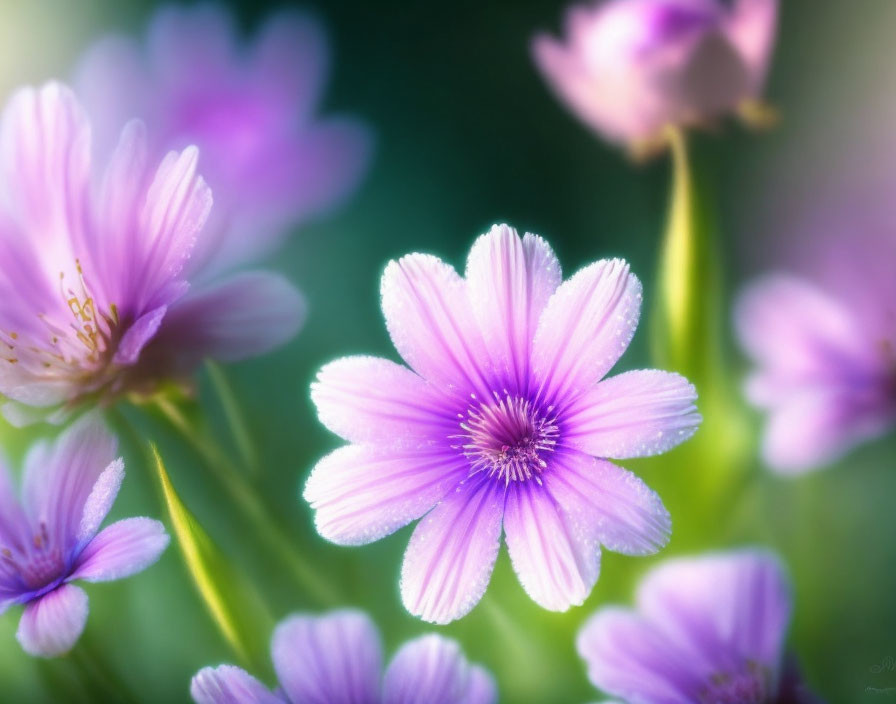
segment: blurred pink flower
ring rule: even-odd
[[[694,387],[679,375],[655,370],[632,371],[603,380],[628,346],[638,324],[642,286],[623,260],[604,260],[591,264],[563,283],[559,262],[547,242],[532,234],[521,238],[511,227],[497,226],[477,240],[469,254],[465,278],[436,257],[413,253],[389,264],[382,278],[382,306],[392,341],[411,369],[377,357],[345,357],[323,367],[311,392],[322,423],[352,444],[332,452],[315,466],[304,493],[316,513],[316,528],[326,539],[349,546],[376,541],[420,517],[403,561],[401,591],[407,610],[426,620],[443,624],[465,615],[485,593],[504,532],[514,568],[528,594],[544,608],[560,611],[583,602],[598,578],[601,546],[633,556],[653,553],[667,542],[671,520],[660,498],[634,475],[605,459],[642,457],[663,453],[692,436],[700,421]]]
[[[191,695],[197,704],[493,704],[498,700],[494,679],[483,667],[469,663],[456,642],[435,634],[426,635],[407,642],[399,649],[383,673],[382,645],[376,627],[365,613],[352,610],[340,610],[317,616],[298,614],[288,617],[276,627],[271,646],[273,660],[280,687],[274,692],[239,667],[225,665],[201,670],[191,681]]]
[[[590,679],[598,688],[630,704],[818,704],[805,687],[794,662],[783,655],[792,609],[790,586],[778,559],[766,552],[747,550],[705,556],[670,560],[649,572],[638,588],[636,611],[615,607],[602,607],[582,628],[576,645],[587,666]]]
[[[656,140],[666,126],[703,124],[760,96],[765,79],[775,36],[778,0],[736,0],[730,8],[719,0],[608,0],[570,8],[566,17],[564,41],[541,33],[532,44],[535,62],[555,92],[589,126],[610,141],[633,147]]]
[[[216,196],[209,228],[222,231],[197,250],[193,260],[206,266],[211,259],[217,267],[232,265],[264,254],[282,239],[290,227],[337,205],[356,188],[369,162],[371,139],[368,130],[356,119],[345,117],[319,117],[317,113],[328,74],[329,52],[324,31],[316,20],[287,10],[269,19],[248,51],[239,45],[231,15],[220,5],[206,4],[192,7],[170,6],[157,11],[150,24],[145,50],[130,38],[112,37],[99,41],[85,56],[77,72],[76,87],[101,135],[115,134],[127,120],[136,117],[147,122],[152,155],[194,144],[200,148],[199,168]]]
[[[855,446],[896,427],[896,302],[896,239],[892,235],[892,216],[879,237],[874,226],[863,234],[856,234],[869,219],[861,207],[833,214],[820,226],[849,234],[835,238],[817,236],[813,242],[803,241],[799,256],[804,274],[768,274],[748,287],[739,298],[735,311],[736,328],[742,347],[757,367],[747,382],[747,396],[757,406],[769,412],[763,443],[763,457],[772,469],[788,474],[804,472],[837,460]]]
[[[69,89],[53,82],[40,89],[23,88],[11,98],[0,124],[0,343],[0,391],[7,399],[2,412],[18,425],[90,398],[110,399],[131,390],[154,390],[160,381],[189,373],[208,355],[228,362],[262,353],[292,338],[300,324],[304,307],[295,289],[281,276],[263,272],[245,273],[192,290],[185,266],[195,245],[208,235],[203,227],[212,204],[211,192],[196,172],[197,152],[194,147],[148,159],[143,125],[129,122],[103,170],[91,156],[92,131],[82,107]]]

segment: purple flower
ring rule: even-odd
[[[114,134],[132,116],[146,120],[152,137],[151,154],[196,144],[201,152],[200,169],[212,188],[217,202],[209,227],[218,234],[197,252],[197,259],[219,267],[246,260],[271,249],[290,226],[337,205],[355,189],[366,170],[371,149],[369,131],[354,118],[317,116],[327,77],[329,54],[326,37],[318,21],[295,12],[281,12],[261,27],[257,41],[247,50],[240,46],[231,16],[218,4],[189,7],[170,6],[159,10],[151,21],[144,48],[129,38],[111,37],[101,41],[84,56],[75,85],[103,133]]]
[[[792,662],[784,664],[784,644],[792,610],[789,584],[778,559],[763,551],[749,550],[700,557],[672,559],[649,572],[637,591],[637,611],[607,606],[593,615],[580,632],[576,647],[587,665],[589,677],[598,688],[630,704],[807,704],[816,701],[804,688]]]
[[[766,275],[747,288],[740,298],[734,315],[741,344],[757,367],[747,382],[747,395],[755,405],[769,412],[763,440],[763,457],[772,469],[789,474],[804,472],[840,458],[853,447],[896,427],[896,319],[894,313],[896,282],[892,273],[896,255],[893,237],[859,236],[849,229],[849,236],[825,241],[822,237],[802,250],[802,261],[810,260],[811,275],[787,274]]]
[[[116,442],[97,419],[87,415],[52,442],[39,442],[26,455],[20,502],[7,467],[0,465],[0,614],[16,603],[25,605],[16,638],[30,655],[49,657],[65,653],[74,645],[84,628],[88,613],[87,594],[72,581],[102,582],[120,579],[138,573],[157,561],[170,540],[160,522],[146,518],[130,518],[113,523],[100,532],[100,527],[115,500],[125,472],[122,458],[115,459]]]
[[[38,90],[23,88],[9,101],[0,126],[0,313],[0,392],[13,402],[2,409],[10,420],[21,424],[64,404],[67,408],[87,398],[111,398],[128,391],[152,391],[160,380],[189,373],[207,355],[226,361],[257,355],[291,338],[299,326],[303,308],[297,293],[284,278],[266,273],[245,273],[190,289],[186,265],[195,245],[208,234],[202,229],[212,203],[210,190],[196,173],[197,150],[192,147],[165,155],[158,167],[148,158],[143,126],[135,121],[126,127],[104,170],[96,169],[91,158],[91,128],[80,105],[69,89],[53,82]]]
[[[631,145],[655,140],[667,125],[692,125],[706,122],[760,95],[767,71],[776,28],[777,0],[736,0],[730,8],[719,0],[609,0],[571,8],[566,16],[566,38],[562,42],[542,33],[533,41],[533,54],[537,65],[555,91],[586,124],[610,141]]]
[[[492,676],[480,666],[469,664],[455,641],[432,634],[407,642],[400,648],[383,674],[383,653],[378,632],[366,613],[343,609],[321,616],[294,615],[279,624],[272,638],[272,656],[280,687],[275,693],[241,669],[226,665],[202,670],[193,679],[191,689],[192,698],[199,704],[491,704],[498,700]]]
[[[404,558],[401,587],[404,603],[412,613],[434,623],[446,623],[467,613],[484,594],[497,555],[503,526],[515,570],[528,594],[543,607],[558,611],[583,602],[598,578],[601,544],[621,553],[641,555],[655,552],[668,538],[671,522],[660,498],[635,476],[604,459],[640,457],[662,453],[690,437],[699,423],[693,387],[679,375],[651,370],[633,371],[600,381],[627,348],[637,325],[641,304],[641,285],[623,260],[599,260],[564,282],[554,253],[543,239],[530,233],[521,239],[511,227],[497,226],[477,240],[469,255],[465,279],[436,257],[414,253],[388,265],[382,280],[382,307],[393,343],[410,368],[374,357],[347,357],[324,366],[311,390],[322,423],[351,443],[320,460],[304,488],[322,537],[343,545],[358,545],[378,540],[421,516]]]

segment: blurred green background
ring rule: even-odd
[[[380,625],[388,653],[408,638],[434,629],[405,613],[396,586],[409,528],[365,548],[338,548],[319,539],[299,491],[312,465],[340,442],[317,423],[307,386],[322,363],[343,354],[366,353],[395,358],[378,306],[379,277],[387,260],[412,251],[434,252],[461,268],[472,239],[497,221],[542,234],[553,244],[568,274],[602,256],[629,258],[649,297],[667,202],[668,165],[664,158],[638,168],[590,134],[551,97],[529,61],[528,42],[535,30],[559,28],[563,2],[390,2],[336,2],[306,3],[328,26],[335,54],[326,107],[363,116],[377,133],[372,171],[355,198],[340,213],[301,228],[270,265],[295,281],[310,301],[310,317],[299,337],[278,352],[228,369],[261,455],[258,483],[304,562],[328,585],[334,603],[366,608]],[[865,689],[896,687],[896,673],[874,674],[871,668],[896,652],[896,509],[893,439],[863,447],[836,467],[796,480],[775,479],[752,457],[749,480],[737,503],[718,520],[700,524],[695,485],[715,467],[694,467],[680,449],[666,459],[627,463],[663,494],[676,526],[670,546],[657,558],[635,559],[604,553],[602,577],[586,604],[563,615],[543,611],[525,596],[503,551],[485,599],[469,616],[442,631],[460,640],[470,658],[486,664],[497,676],[503,702],[581,702],[598,699],[574,650],[574,633],[592,610],[607,602],[629,603],[637,578],[660,558],[699,546],[690,536],[700,535],[699,548],[760,542],[781,551],[796,584],[792,641],[813,687],[829,702],[872,702],[887,697]],[[865,148],[870,137],[886,139],[894,108],[896,2],[863,0],[848,3],[783,0],[781,33],[768,96],[785,117],[774,133],[752,134],[732,124],[697,139],[698,161],[708,180],[726,256],[729,293],[747,276],[770,265],[786,232],[790,194],[805,200],[817,178],[831,179],[845,153]],[[203,665],[234,661],[194,591],[174,545],[156,566],[131,580],[88,587],[92,613],[75,657],[42,663],[23,654],[14,638],[18,609],[0,617],[0,700],[7,702],[92,701],[79,684],[79,670],[92,661],[123,701],[186,702],[189,678]],[[154,3],[106,0],[72,3],[62,1],[0,4],[0,86],[4,95],[21,83],[68,77],[72,63],[93,38],[112,30],[142,35]],[[124,409],[145,440],[157,440],[173,481],[200,521],[260,590],[275,616],[330,606],[311,599],[258,544],[253,527],[241,519],[192,451],[158,420]],[[139,446],[122,439],[129,475],[113,515],[163,515],[153,475]],[[241,2],[233,9],[248,32],[279,3]],[[2,429],[6,453],[16,462],[30,438],[48,429]],[[648,366],[646,320],[618,370]],[[224,443],[228,434],[205,373],[199,396]]]

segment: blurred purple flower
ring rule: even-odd
[[[119,491],[124,474],[122,458],[115,459],[116,441],[95,417],[86,416],[53,441],[37,443],[26,456],[20,502],[7,467],[0,465],[0,613],[17,603],[25,606],[16,636],[26,652],[36,656],[52,657],[69,651],[84,630],[88,612],[87,594],[71,582],[78,580],[97,582],[116,580],[136,574],[156,562],[170,540],[161,523],[144,517],[121,520],[99,531]]]
[[[383,657],[379,634],[367,614],[344,609],[318,617],[296,615],[288,618],[276,628],[272,641],[272,656],[280,687],[275,693],[241,669],[230,665],[203,669],[194,677],[191,687],[192,698],[199,704],[491,704],[498,700],[495,685],[490,674],[480,666],[469,664],[455,641],[432,634],[405,643],[395,655],[383,675]]]
[[[666,126],[703,124],[760,96],[774,43],[778,0],[736,0],[730,8],[719,0],[607,0],[571,8],[566,16],[566,37],[562,42],[546,34],[537,35],[532,46],[536,64],[559,97],[587,124],[610,141],[635,146],[656,140]]]
[[[792,608],[789,584],[778,559],[757,549],[706,556],[670,560],[651,571],[640,585],[637,595],[637,612],[617,607],[603,607],[582,627],[576,646],[587,665],[589,677],[596,687],[630,704],[808,704],[818,701],[806,691],[793,662],[784,662],[784,645]]]
[[[633,475],[604,459],[640,457],[662,453],[690,437],[700,423],[694,389],[682,376],[654,370],[634,371],[601,381],[628,346],[638,323],[642,286],[622,260],[601,260],[563,282],[559,263],[546,241],[530,233],[521,239],[511,227],[497,226],[477,240],[469,255],[465,279],[436,257],[414,253],[388,265],[382,280],[382,306],[393,343],[411,369],[377,357],[345,357],[323,367],[311,394],[323,424],[352,444],[325,456],[314,469],[304,489],[322,536],[338,544],[355,545],[376,541],[421,516],[405,556],[400,587],[405,605],[414,615],[442,624],[465,615],[484,594],[499,548],[502,523],[513,565],[527,593],[543,607],[559,611],[584,602],[599,575],[600,545],[634,556],[653,553],[667,542],[671,521],[659,497]]]
[[[0,344],[0,392],[10,400],[2,409],[9,420],[21,424],[89,397],[109,398],[131,390],[153,390],[161,379],[190,372],[207,355],[226,361],[257,355],[292,338],[301,323],[302,304],[295,289],[282,277],[266,273],[246,273],[191,291],[185,268],[195,244],[207,235],[202,229],[212,203],[211,193],[196,171],[196,147],[166,154],[157,168],[148,168],[144,129],[140,123],[128,123],[103,172],[91,160],[91,128],[80,104],[69,89],[53,82],[40,89],[23,88],[12,97],[0,124]]]
[[[800,251],[805,274],[770,274],[753,283],[740,295],[735,312],[736,329],[743,348],[758,367],[748,380],[746,392],[751,402],[770,413],[763,439],[763,459],[775,470],[789,474],[800,473],[834,461],[858,444],[892,430],[896,423],[896,282],[892,272],[896,256],[896,240],[892,236],[858,235],[853,229],[862,211],[854,213],[848,236],[835,239],[818,238]]]
[[[172,6],[159,9],[149,25],[145,49],[129,38],[111,37],[100,41],[86,54],[77,72],[76,87],[102,134],[115,134],[130,117],[146,120],[151,138],[151,155],[196,144],[200,151],[200,170],[215,194],[216,203],[209,226],[215,233],[197,253],[196,261],[219,268],[251,259],[270,250],[291,226],[338,204],[356,188],[367,169],[371,148],[370,132],[359,121],[345,117],[319,117],[317,113],[328,74],[329,52],[324,32],[317,20],[286,10],[267,21],[251,49],[241,47],[230,14],[216,3],[190,7]]]

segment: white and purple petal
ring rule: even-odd
[[[521,239],[514,229],[506,225],[495,225],[490,232],[479,237],[472,247],[468,258],[465,276],[471,306],[501,383],[500,388],[510,388],[517,393],[527,393],[530,379],[531,345],[540,316],[551,296],[562,281],[561,267],[549,244],[536,235],[527,234]]]
[[[538,396],[546,403],[572,398],[593,386],[613,367],[630,343],[639,320],[642,298],[641,284],[623,260],[601,260],[585,268],[559,286],[542,313],[533,343],[533,376],[537,380]]]
[[[315,511],[315,524],[318,531],[325,538],[341,545],[357,545],[370,543],[392,533],[412,521],[422,516],[446,496],[466,477],[469,470],[466,460],[442,449],[390,448],[367,445],[351,445],[336,450],[320,460],[313,470],[305,486],[304,497]]]
[[[193,677],[190,687],[190,695],[197,704],[289,704],[286,700],[274,694],[256,679],[240,668],[228,665],[222,665],[214,668],[208,667],[203,669]]]
[[[504,486],[483,475],[475,475],[459,485],[419,522],[412,536],[404,557],[401,576],[401,592],[404,605],[412,614],[432,623],[443,624],[464,616],[476,605],[486,590],[498,554],[504,507]]]
[[[592,389],[582,394],[563,415],[567,428],[564,438],[574,447],[596,457],[621,459],[661,454],[689,439],[696,431],[702,419],[695,406],[697,396],[695,388],[684,378],[677,374],[655,370],[640,370],[622,374],[603,380]]]
[[[317,410],[320,421],[329,429],[347,441],[358,443],[398,444],[411,447],[438,444],[444,445],[445,438],[457,430],[457,419],[451,401],[434,386],[404,366],[376,357],[355,356],[338,359],[322,367],[311,387],[311,396]]]
[[[410,367],[426,380],[462,397],[475,393],[485,399],[494,390],[490,382],[488,358],[483,340],[468,298],[466,283],[455,270],[438,258],[429,255],[413,254],[389,263],[383,275],[381,283],[382,308],[393,344]]]
[[[108,509],[106,490],[110,493],[117,488],[115,461],[117,441],[97,416],[87,415],[63,432],[55,442],[37,442],[26,455],[23,482],[23,504],[32,527],[43,526],[53,544],[64,552],[71,550],[92,530],[98,526],[98,513]],[[95,486],[108,468],[109,486],[93,495]],[[91,514],[85,517],[85,509]]]
[[[69,579],[97,582],[118,580],[140,572],[156,562],[169,544],[170,539],[160,521],[142,517],[136,517],[115,522],[104,529],[89,542],[77,558]]]
[[[358,611],[344,610],[329,613],[319,617],[300,615],[292,616],[277,626],[272,641],[272,657],[281,687],[291,702],[305,704],[367,704],[380,701],[380,681],[382,669],[382,652],[379,635],[375,626],[366,614]]]
[[[576,514],[565,509],[544,485],[528,481],[508,485],[505,505],[504,526],[508,548],[514,569],[525,590],[534,601],[544,608],[555,611],[564,611],[573,606],[581,605],[598,579],[600,568],[600,544],[592,527],[574,519]]]
[[[70,651],[84,630],[88,614],[88,601],[86,593],[78,587],[70,584],[63,584],[46,594],[28,603],[23,611],[17,632],[17,638],[22,647],[28,654],[41,657],[55,657]]]
[[[461,704],[471,688],[471,668],[457,642],[435,634],[429,634],[405,643],[394,656],[385,674],[383,688],[383,704]]]

